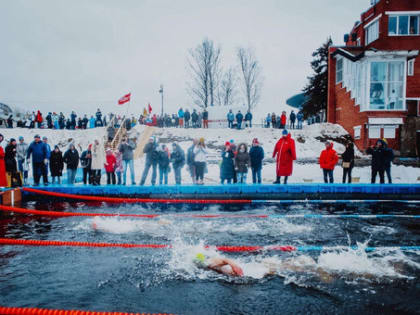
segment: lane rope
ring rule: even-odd
[[[308,218],[313,219],[334,218],[349,219],[353,218],[368,219],[404,218],[420,219],[420,215],[406,215],[384,214],[369,215],[351,214],[342,214],[338,215],[334,214],[267,214],[269,215],[261,214],[237,215],[231,214],[227,215],[223,214],[130,214],[108,213],[97,213],[75,212],[66,212],[43,210],[36,210],[0,205],[0,211],[20,213],[23,214],[28,214],[41,216],[60,217],[124,217],[147,218],[153,219],[160,217],[175,217],[198,218],[207,219],[230,218]]]
[[[171,315],[167,313],[138,313],[116,312],[101,312],[93,311],[71,310],[48,309],[34,308],[9,307],[0,306],[0,314],[7,315],[14,315],[18,314],[23,315]]]
[[[21,190],[42,195],[71,199],[83,200],[94,201],[99,201],[113,203],[175,203],[204,204],[249,204],[253,201],[244,199],[236,200],[204,199],[165,199],[143,198],[122,198],[112,197],[92,196],[80,195],[61,193],[46,191],[25,187]]]
[[[85,242],[67,241],[33,240],[18,239],[0,238],[0,245],[40,246],[72,247],[93,247],[108,248],[112,247],[127,248],[149,248],[153,249],[172,248],[174,247],[169,244],[138,244],[116,243],[99,243]],[[310,251],[339,250],[351,249],[358,250],[359,246],[310,246],[275,245],[259,246],[242,246],[216,245],[206,245],[203,247],[225,252],[245,252],[268,251],[279,251],[286,252],[301,251],[305,252]],[[414,251],[420,251],[420,246],[383,246],[379,247],[359,247],[367,252],[379,250],[391,250]]]

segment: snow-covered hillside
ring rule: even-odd
[[[205,182],[214,184],[219,182],[219,170],[220,152],[225,142],[232,139],[238,144],[242,142],[251,144],[253,138],[258,138],[265,151],[265,159],[262,173],[263,183],[270,183],[275,180],[275,165],[271,158],[274,146],[277,141],[281,136],[283,130],[275,129],[256,128],[242,130],[220,129],[190,129],[167,128],[163,129],[156,129],[154,136],[162,143],[178,142],[185,152],[191,144],[193,138],[204,138],[208,147],[209,154],[208,172],[205,176]],[[343,128],[337,125],[325,123],[305,126],[303,130],[291,130],[292,136],[295,140],[298,161],[294,165],[293,175],[289,179],[289,183],[301,183],[305,181],[323,182],[322,171],[316,161],[324,147],[323,139],[343,139],[347,134]],[[72,131],[63,130],[17,129],[0,129],[6,140],[23,136],[28,143],[33,140],[35,134],[48,137],[51,145],[58,144],[64,152],[67,148],[69,143],[73,141],[78,149],[79,145],[84,149],[96,139],[103,139],[105,135],[105,128]],[[420,173],[420,168],[393,165],[392,170],[393,178],[395,183],[416,183]],[[370,167],[355,167],[353,171],[353,177],[360,177],[360,182],[370,183]],[[144,157],[135,161],[136,182],[139,182],[144,165]],[[342,168],[338,165],[334,172],[335,182],[341,182]],[[182,175],[184,184],[192,182],[186,167],[183,168]],[[335,150],[341,154],[344,150],[344,145],[334,141]],[[131,133],[138,134],[144,130],[145,126],[136,126]],[[174,176],[172,171],[169,175],[169,183],[174,185]],[[248,177],[248,183],[252,181],[250,171]],[[355,152],[359,157],[366,158],[359,152]],[[146,183],[150,184],[150,175]]]

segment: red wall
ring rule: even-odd
[[[335,59],[330,56],[337,48],[330,47],[328,82],[328,95],[327,118],[328,122],[341,124],[348,133],[354,137],[354,126],[361,126],[361,138],[354,141],[359,149],[363,150],[376,141],[375,139],[368,139],[368,131],[365,126],[368,121],[368,117],[402,117],[404,122],[407,111],[380,111],[360,112],[359,106],[356,106],[348,91],[341,84],[335,85]],[[420,0],[382,0],[361,15],[361,21],[363,22],[351,31],[357,33],[361,40],[361,46],[364,46],[365,38],[365,30],[363,26],[367,24],[377,16],[381,14],[379,30],[379,39],[369,44],[366,48],[375,48],[379,50],[420,50],[420,36],[388,36],[388,16],[384,11],[420,11]],[[406,97],[420,97],[420,57],[418,56],[415,61],[415,65],[414,76],[407,76],[407,82]],[[399,150],[399,129],[396,129],[396,139],[388,139],[389,146],[395,149]],[[356,42],[346,42],[346,46],[355,46]],[[380,135],[383,136],[383,129]]]

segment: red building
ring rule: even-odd
[[[403,155],[416,156],[416,138],[420,136],[420,58],[419,54],[420,44],[420,0],[375,0],[367,11],[362,13],[360,21],[356,22],[349,34],[344,35],[345,46],[339,46],[331,47],[329,52],[328,97],[327,118],[328,122],[340,124],[352,135],[358,148],[363,150],[374,143],[380,138],[385,138],[388,142],[389,146],[398,151]]]

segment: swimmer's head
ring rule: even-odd
[[[194,261],[197,265],[205,267],[207,263],[207,259],[206,255],[203,254],[203,253],[199,253],[195,256]]]
[[[204,262],[206,259],[205,255],[201,253],[198,253],[195,258],[195,260],[199,262],[204,263]]]

